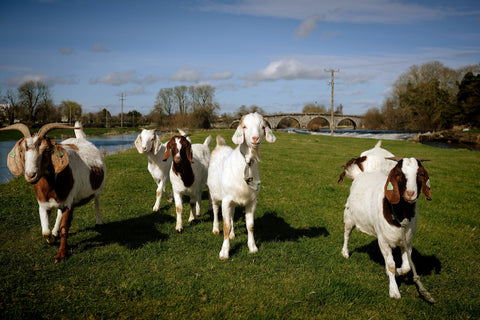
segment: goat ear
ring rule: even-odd
[[[53,147],[54,146],[51,158],[55,173],[58,173],[65,169],[69,162],[69,158],[67,153],[65,149],[59,145],[54,143]]]
[[[191,148],[191,146],[190,143],[186,149],[186,154],[188,159],[190,163],[194,163],[193,158],[193,154]]]
[[[429,177],[428,173],[424,168],[424,175],[425,176],[421,177],[422,189],[422,191],[425,196],[427,200],[432,200],[431,197],[431,186]]]
[[[155,136],[153,149],[153,154],[156,155],[157,155],[160,150],[161,150],[163,145],[159,137],[157,136]]]
[[[232,137],[232,141],[236,144],[242,144],[244,141],[244,130],[242,122],[237,128],[233,136]]]
[[[143,153],[142,146],[142,141],[141,134],[139,134],[134,143],[134,144],[136,148],[139,153]]]
[[[392,204],[396,204],[400,202],[400,194],[398,184],[396,180],[392,170],[389,175],[386,183],[384,187],[385,196],[390,203]]]
[[[21,146],[22,141],[23,143],[23,139],[22,137],[15,145],[10,152],[7,157],[7,165],[11,173],[16,176],[22,174],[23,170],[24,162],[24,157],[23,150]]]
[[[343,182],[343,179],[346,174],[346,171],[344,166],[344,169],[340,175],[338,180],[337,183],[339,183],[339,184]]]
[[[274,143],[276,141],[276,137],[275,137],[271,128],[266,125],[265,126],[265,133],[266,141],[272,143]]]
[[[170,156],[170,152],[171,146],[170,148],[170,143],[168,143],[166,147],[165,153],[164,154],[163,161],[166,161]]]

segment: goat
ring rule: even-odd
[[[183,209],[182,196],[184,193],[190,195],[190,204],[191,208],[189,222],[190,222],[200,215],[200,207],[202,191],[206,185],[208,173],[208,168],[210,157],[210,151],[209,147],[211,143],[212,137],[208,135],[203,144],[191,144],[190,139],[183,135],[181,136],[173,136],[167,144],[164,156],[163,161],[167,161],[172,153],[172,159],[173,159],[169,174],[175,203],[177,217],[176,228],[176,232],[182,232],[183,228],[182,219],[182,213]]]
[[[365,151],[361,153],[360,157],[350,159],[346,164],[342,165],[344,169],[339,178],[338,183],[342,182],[345,175],[350,178],[353,179],[362,172],[369,172],[380,171],[386,173],[390,172],[390,171],[396,164],[392,161],[386,159],[390,157],[395,157],[392,153],[385,149],[381,148],[381,142],[383,141],[379,140],[374,148]]]
[[[74,127],[55,123],[47,124],[40,128],[37,134],[32,135],[25,124],[16,124],[0,129],[1,130],[19,130],[25,136],[19,140],[8,155],[7,165],[12,174],[19,175],[24,171],[25,180],[33,185],[39,206],[39,212],[42,228],[42,233],[47,242],[51,244],[60,231],[61,242],[55,259],[56,263],[65,259],[67,255],[67,238],[73,215],[74,208],[87,203],[94,197],[96,213],[96,225],[103,224],[100,214],[100,204],[99,197],[104,187],[106,168],[100,151],[90,142],[86,140],[81,125],[77,122]],[[45,136],[49,131],[60,128],[67,129],[75,129],[76,138],[71,138],[59,143]],[[51,211],[57,208],[57,217],[53,231],[50,231],[49,222]]]
[[[217,136],[217,145],[212,154],[209,167],[209,174],[207,183],[210,193],[214,217],[213,228],[213,234],[219,234],[218,209],[221,201],[223,219],[224,241],[219,256],[221,260],[229,258],[230,239],[234,239],[233,216],[235,206],[244,206],[247,231],[248,235],[248,245],[250,253],[256,253],[258,249],[255,244],[253,232],[254,224],[254,214],[257,203],[257,197],[260,187],[260,182],[258,164],[260,157],[259,149],[263,136],[271,144],[277,140],[261,115],[256,112],[243,116],[232,138],[233,142],[238,145],[235,149],[229,148],[221,136]]]
[[[415,276],[416,272],[411,261],[412,240],[417,228],[417,210],[416,203],[421,189],[427,199],[431,200],[430,182],[428,173],[421,163],[424,159],[394,157],[388,159],[396,164],[388,174],[380,171],[374,172],[365,172],[357,175],[353,181],[344,211],[344,243],[341,252],[345,258],[349,258],[348,243],[352,230],[356,227],[361,231],[378,239],[378,244],[385,261],[386,272],[389,278],[389,296],[397,299],[401,297],[395,278],[396,275],[405,275],[413,268]],[[392,248],[401,246],[402,258],[402,264],[400,268],[396,268],[392,253]]]
[[[166,161],[162,161],[167,145],[162,143],[156,133],[156,130],[152,130],[142,129],[141,133],[138,136],[135,141],[135,146],[140,154],[146,154],[148,161],[148,170],[157,185],[156,194],[156,201],[152,209],[154,212],[159,211],[162,194],[165,193],[169,201],[171,201],[172,196],[165,192],[165,189],[169,179],[169,171],[172,161],[170,157]]]

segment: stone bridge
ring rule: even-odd
[[[317,113],[284,113],[278,114],[264,115],[264,118],[269,124],[272,129],[277,129],[280,122],[285,119],[292,119],[298,123],[301,129],[309,129],[309,125],[313,120],[318,119],[324,119],[328,123],[329,129],[331,126],[331,114]],[[353,124],[354,129],[360,129],[362,126],[362,116],[352,115],[334,114],[333,124],[333,128],[336,129],[339,124],[351,125]],[[235,128],[239,120],[235,120],[230,126],[230,128]]]

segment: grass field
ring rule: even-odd
[[[349,245],[351,256],[347,261],[340,254],[343,241],[343,209],[351,183],[347,178],[341,185],[337,184],[341,164],[375,145],[376,140],[302,135],[277,132],[276,144],[262,144],[262,161],[260,167],[262,186],[255,215],[255,237],[259,252],[253,255],[248,252],[243,210],[237,210],[235,218],[236,239],[231,242],[230,260],[221,261],[218,257],[223,238],[212,234],[212,218],[207,206],[208,192],[204,193],[201,216],[197,223],[188,224],[188,214],[184,214],[184,232],[175,233],[175,207],[163,199],[160,212],[152,213],[156,186],[147,169],[147,159],[132,149],[106,157],[108,179],[102,201],[104,225],[99,231],[94,228],[94,203],[76,209],[69,239],[69,259],[59,264],[53,263],[59,245],[48,245],[42,236],[33,188],[21,176],[0,187],[0,318],[5,319],[241,319],[480,319],[480,153],[464,150],[445,150],[402,141],[383,141],[383,147],[400,156],[415,156],[430,159],[425,165],[432,183],[432,202],[422,197],[418,200],[419,224],[415,238],[413,260],[424,284],[437,302],[433,306],[420,298],[411,276],[397,278],[402,299],[389,299],[384,263],[375,239],[357,231],[353,232]],[[229,142],[233,130],[194,132],[192,142],[202,142],[208,134],[222,134]]]

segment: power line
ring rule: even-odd
[[[329,69],[330,70],[325,69],[326,72],[330,72],[331,74],[331,83],[330,81],[331,87],[331,122],[330,126],[331,132],[331,136],[335,135],[334,134],[333,129],[334,131],[334,74],[335,72],[339,72],[339,70]]]

